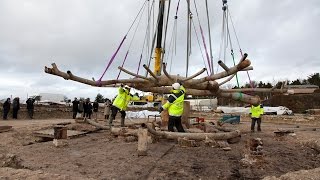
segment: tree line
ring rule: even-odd
[[[297,79],[292,81],[288,81],[288,85],[316,85],[320,87],[320,75],[319,73],[315,73],[310,75],[305,79]],[[240,87],[241,88],[252,88],[250,87],[257,88],[272,88],[273,86],[270,82],[264,83],[266,82],[258,81],[260,82],[255,81],[251,81],[251,85],[250,83],[246,83],[246,84]],[[278,88],[280,88],[283,82],[278,81],[275,85]],[[238,86],[234,86],[233,89],[235,89],[239,88]]]

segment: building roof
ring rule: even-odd
[[[306,88],[319,89],[319,86],[315,85],[287,85],[288,89],[305,89]]]

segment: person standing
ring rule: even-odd
[[[91,119],[92,109],[93,108],[89,98],[87,98],[86,101],[83,106],[84,108],[84,117],[90,119]]]
[[[78,105],[78,112],[80,115],[80,117],[84,117],[83,112],[84,114],[84,103],[82,99],[80,97],[80,101]]]
[[[106,120],[108,120],[110,115],[111,106],[112,104],[110,100],[108,99],[105,100],[104,109],[104,116]]]
[[[20,108],[20,106],[19,97],[15,97],[13,100],[12,106],[13,108],[13,112],[12,116],[13,114],[13,119],[17,119],[18,117],[18,112]]]
[[[131,101],[130,88],[130,87],[126,85],[125,88],[123,84],[122,83],[118,90],[118,94],[115,99],[111,107],[111,117],[109,120],[109,125],[111,128],[112,124],[112,123],[115,118],[118,111],[121,113],[121,127],[124,127],[124,123],[126,114],[125,110],[127,109],[127,104],[128,106],[130,99]]]
[[[98,103],[96,99],[93,104],[93,111],[95,115],[95,120],[97,120],[98,116],[99,103]]]
[[[31,98],[27,98],[29,99],[26,101],[28,113],[30,119],[33,119],[34,111],[34,105],[35,99]]]
[[[85,119],[88,115],[88,99],[89,99],[88,97],[85,101],[84,99],[83,105],[83,109],[84,111],[83,116]]]
[[[251,105],[250,112],[252,121],[251,126],[251,132],[254,132],[255,130],[255,125],[257,121],[257,131],[261,131],[261,118],[264,113],[264,110],[262,105],[260,104],[258,105]]]
[[[76,97],[75,99],[74,97],[74,101],[72,101],[73,107],[72,106],[73,114],[73,119],[75,119],[78,112],[78,108],[79,102]]]
[[[168,101],[161,107],[160,108],[160,112],[162,112],[164,110],[168,110],[169,116],[168,129],[168,131],[173,132],[174,132],[174,128],[175,126],[179,133],[180,132],[185,132],[181,122],[181,118],[184,110],[184,104],[185,88],[179,83],[176,83],[172,84],[173,89],[171,92],[173,93],[168,97]]]
[[[3,107],[3,120],[7,120],[7,116],[10,110],[10,106],[11,102],[10,104],[10,98],[6,98],[8,99],[4,102]]]

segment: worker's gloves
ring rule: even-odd
[[[159,110],[159,114],[160,113],[164,110],[162,106],[160,106]]]
[[[120,85],[123,89],[124,85],[124,84],[120,84]]]

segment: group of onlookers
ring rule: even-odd
[[[92,102],[91,103],[90,98],[84,99],[86,100],[80,99],[79,101],[76,97],[72,102],[73,115],[73,119],[83,117],[90,119],[92,119],[91,118],[94,112],[95,118],[96,120],[97,118],[99,106],[99,103],[96,101]],[[109,99],[105,99],[106,103],[104,103],[109,105],[105,105],[105,109],[104,114],[106,119],[108,118],[110,114],[110,110],[111,102]],[[109,107],[106,107],[107,106]]]
[[[20,109],[20,99],[19,97],[15,97],[12,102],[12,117],[13,119],[17,119],[18,117],[18,113]],[[8,115],[10,111],[11,107],[11,99],[9,98],[7,98],[5,102],[3,104],[3,120],[7,120],[8,119]],[[34,107],[34,105],[35,99],[31,98],[27,98],[29,99],[26,101],[28,113],[30,119],[33,119]]]

